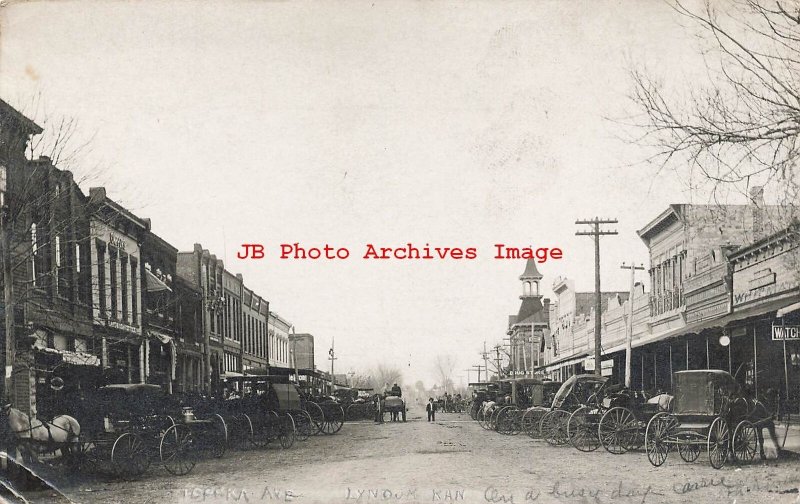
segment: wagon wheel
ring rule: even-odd
[[[539,429],[540,422],[542,417],[547,411],[541,408],[533,408],[528,410],[523,414],[521,422],[521,429],[530,437],[536,439],[541,438],[541,433]]]
[[[510,413],[510,426],[511,424],[509,435],[518,435],[522,430],[522,417],[524,412],[517,407],[515,405]]]
[[[700,445],[693,441],[691,437],[679,437],[678,452],[682,460],[689,463],[696,461],[700,453]]]
[[[235,434],[235,440],[236,446],[240,449],[246,449],[252,446],[253,433],[254,431],[252,422],[249,416],[245,414],[241,414],[234,417],[235,426],[234,430]]]
[[[312,431],[312,435],[316,435],[322,433],[323,425],[325,421],[325,416],[323,411],[321,407],[316,403],[311,401],[307,401],[304,408],[309,414],[312,420],[314,428]]]
[[[614,407],[604,413],[600,421],[598,429],[598,434],[600,441],[605,449],[612,454],[622,454],[634,448],[636,444],[636,440],[640,435],[639,423],[632,411],[627,408],[621,407]]]
[[[571,414],[567,422],[567,433],[570,443],[579,450],[585,452],[590,452],[595,450],[601,445],[598,433],[596,419],[596,413],[592,413],[593,410],[587,406],[582,406]]]
[[[497,431],[497,419],[499,414],[503,407],[495,407],[492,411],[489,417],[488,426],[489,430]]]
[[[161,437],[159,448],[159,453],[161,461],[168,472],[174,475],[183,475],[187,474],[195,467],[197,459],[197,455],[194,437],[189,427],[182,424],[176,424],[168,429]]]
[[[223,457],[226,451],[228,443],[228,430],[226,422],[221,415],[216,414],[211,417],[211,423],[210,427],[206,433],[207,439],[202,443],[208,446],[209,455],[214,458],[219,458]]]
[[[304,410],[299,410],[294,412],[293,418],[295,421],[297,432],[296,436],[298,440],[303,441],[307,440],[315,432],[316,428],[313,423],[310,414]]]
[[[511,431],[510,418],[511,406],[504,406],[498,409],[494,416],[494,420],[495,430],[499,433],[504,435],[508,435]]]
[[[712,423],[708,435],[708,454],[711,465],[716,469],[720,469],[726,462],[730,444],[730,432],[726,421],[721,417],[716,417]]]
[[[343,426],[345,417],[343,409],[337,404],[326,405],[325,414],[325,418],[323,426],[323,433],[327,435],[332,435],[338,432]]]
[[[268,411],[265,415],[256,417],[257,416],[244,415],[249,419],[252,426],[252,436],[250,440],[252,445],[257,448],[265,448],[271,440],[277,438],[277,432],[279,416],[273,411]]]
[[[661,412],[653,416],[648,423],[645,434],[645,445],[648,458],[652,465],[657,467],[662,465],[666,460],[671,447],[669,442],[674,440],[675,432],[679,424],[676,418],[671,414],[665,412]]]
[[[557,446],[563,446],[569,442],[567,431],[567,424],[569,419],[570,413],[564,410],[554,410],[547,413],[541,420],[540,429],[542,436],[550,445]]]
[[[111,461],[114,474],[119,477],[126,480],[131,480],[137,478],[146,472],[149,466],[150,462],[145,443],[141,436],[135,433],[127,432],[121,435],[115,440],[111,450]]]
[[[81,435],[74,454],[76,463],[75,470],[86,473],[91,473],[96,472],[100,465],[99,449],[96,440],[88,439]]]
[[[282,449],[290,449],[294,443],[296,436],[296,425],[292,416],[287,413],[280,421],[280,430],[278,436],[279,442]]]
[[[732,453],[735,460],[739,462],[752,462],[756,454],[757,448],[757,436],[756,429],[753,423],[747,420],[743,420],[735,427],[733,438]]]

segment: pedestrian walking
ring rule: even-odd
[[[427,416],[428,422],[435,421],[436,404],[434,402],[432,397],[430,397],[428,402],[426,406]]]

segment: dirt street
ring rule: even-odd
[[[601,449],[591,453],[581,453],[571,447],[556,448],[524,436],[506,436],[486,431],[464,414],[438,414],[436,423],[428,423],[414,410],[408,422],[377,425],[371,422],[347,423],[337,435],[313,437],[289,450],[271,449],[228,453],[223,459],[202,461],[189,476],[171,477],[155,464],[141,482],[95,481],[63,488],[66,494],[75,502],[138,504],[161,502],[189,503],[259,503],[282,502],[316,503],[433,502],[501,503],[545,502],[571,503],[752,502],[797,502],[800,483],[800,463],[797,459],[738,467],[731,464],[720,470],[711,469],[703,453],[698,461],[689,465],[672,452],[664,467],[652,467],[643,451],[614,456]],[[44,492],[31,497],[36,501],[55,501]]]

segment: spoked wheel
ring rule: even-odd
[[[722,417],[717,417],[712,423],[708,435],[708,450],[709,460],[712,466],[716,469],[723,467],[727,459],[730,445],[730,432],[726,421]]]
[[[498,406],[493,409],[489,417],[488,424],[488,429],[495,431],[497,430],[497,419],[500,412],[502,408]]]
[[[296,426],[293,417],[289,414],[285,414],[280,421],[280,427],[278,437],[279,442],[282,449],[290,449],[294,443],[296,436]]]
[[[590,452],[596,450],[601,444],[599,439],[596,418],[597,414],[587,406],[582,406],[573,412],[570,416],[567,423],[567,433],[570,443],[577,449],[584,452]]]
[[[247,415],[253,426],[253,435],[251,439],[252,445],[257,448],[265,448],[271,440],[276,438],[279,424],[279,416],[273,411],[269,411],[265,415],[253,416]]]
[[[487,416],[486,412],[482,407],[477,414],[478,420],[479,425],[484,429],[488,429],[487,422]]]
[[[512,418],[514,407],[510,406],[504,406],[497,411],[495,423],[497,432],[501,434],[508,435],[513,432]]]
[[[681,459],[688,463],[692,463],[698,459],[701,449],[701,445],[691,438],[687,437],[679,437],[678,452]]]
[[[732,451],[734,459],[738,462],[742,462],[747,463],[752,462],[756,455],[758,439],[755,426],[752,422],[745,420],[739,423],[734,430]]]
[[[247,449],[252,446],[253,432],[253,425],[250,417],[245,414],[240,414],[235,417],[234,422],[234,429],[235,437],[234,442],[238,449]]]
[[[304,408],[309,414],[312,420],[314,426],[314,430],[311,435],[316,435],[322,433],[323,425],[325,421],[325,416],[323,411],[320,406],[316,403],[311,401],[307,401]]]
[[[621,454],[635,448],[640,434],[639,423],[632,411],[627,408],[621,407],[614,407],[605,412],[600,421],[598,429],[598,434],[600,441],[605,449],[612,454]]]
[[[330,404],[325,407],[324,414],[324,420],[322,432],[327,435],[332,435],[337,433],[343,426],[345,417],[344,412],[340,406],[336,404]]]
[[[655,414],[648,423],[645,434],[645,445],[648,458],[652,465],[657,467],[663,465],[667,458],[671,445],[668,443],[673,440],[675,436],[675,432],[679,424],[676,417],[668,413],[662,413]]]
[[[195,467],[197,459],[197,454],[194,437],[189,427],[182,424],[176,424],[169,428],[163,435],[160,442],[159,451],[161,461],[169,473],[175,475],[183,475],[187,474]]]
[[[535,407],[525,411],[522,417],[521,424],[521,429],[530,437],[534,439],[541,439],[540,424],[543,415],[547,413],[547,409]]]
[[[95,440],[85,439],[83,435],[81,435],[81,439],[77,446],[77,450],[75,454],[77,465],[76,470],[85,473],[96,473],[100,466],[100,451]]]
[[[146,472],[150,463],[146,445],[142,437],[135,433],[128,432],[122,434],[115,440],[111,452],[111,460],[114,474],[122,479],[129,480],[136,479]]]
[[[553,446],[563,446],[569,442],[567,431],[567,426],[570,415],[570,413],[564,410],[553,410],[544,415],[540,424],[540,430],[547,443]]]
[[[226,451],[228,443],[228,432],[227,425],[222,416],[217,413],[210,418],[211,422],[211,426],[206,433],[207,439],[204,440],[203,444],[207,446],[207,450],[209,455],[214,458],[219,458],[223,457]]]

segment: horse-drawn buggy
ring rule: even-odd
[[[591,374],[583,374],[570,377],[563,383],[554,396],[548,412],[545,407],[530,411],[531,418],[523,421],[523,425],[527,433],[532,437],[543,437],[550,445],[561,446],[569,443],[569,437],[568,424],[572,413],[584,406],[597,407],[602,395],[608,378]],[[538,416],[539,420],[538,427],[535,421]],[[534,431],[538,428],[538,432]]]
[[[607,381],[586,403],[572,412],[567,423],[567,433],[570,443],[579,451],[593,451],[602,446],[611,454],[620,454],[643,446],[646,424],[655,414],[669,410],[672,396],[665,394],[658,395],[649,400],[643,392],[635,391],[618,384],[610,385]]]
[[[759,444],[763,455],[763,442],[762,429],[767,428],[777,446],[773,417],[764,404],[747,396],[730,373],[718,370],[677,371],[673,376],[674,390],[673,411],[657,413],[651,418],[646,427],[645,444],[648,458],[652,465],[659,466],[665,462],[670,451],[675,447],[683,461],[694,462],[699,456],[705,447],[711,466],[717,469],[721,468],[731,455],[735,461],[748,462],[753,460]]]
[[[372,420],[375,416],[375,402],[373,396],[374,389],[370,388],[358,388],[356,389],[357,396],[348,404],[342,404],[346,414],[346,420],[351,421],[362,420],[367,419]]]
[[[542,409],[544,404],[551,404],[552,398],[562,383],[545,379],[544,378],[515,378],[500,380],[501,389],[510,387],[507,404],[497,409],[492,423],[496,431],[502,434],[513,435],[519,434],[523,429],[524,419],[531,420],[538,410]]]
[[[195,466],[202,451],[206,450],[214,452],[224,440],[212,422],[198,422],[193,424],[190,418],[177,419],[169,413],[175,413],[175,406],[158,386],[145,384],[118,384],[101,387],[84,400],[78,449],[81,467],[95,471],[109,470],[113,475],[126,479],[131,479],[141,476],[153,462],[161,463],[170,474],[183,475],[189,473]]]
[[[225,398],[223,402],[223,416],[227,424],[235,426],[231,431],[236,433],[229,437],[229,443],[245,448],[250,447],[263,448],[277,440],[281,447],[287,449],[292,446],[296,438],[306,439],[310,433],[310,416],[302,413],[299,393],[294,385],[289,383],[286,376],[255,375],[228,377],[225,383]]]
[[[345,421],[345,411],[338,400],[334,397],[326,396],[315,396],[301,390],[300,395],[300,405],[301,409],[309,414],[314,428],[313,434],[319,434],[332,435],[337,433],[342,427]]]

